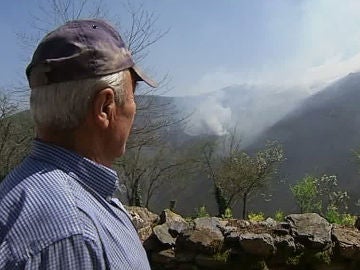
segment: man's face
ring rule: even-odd
[[[114,116],[113,123],[111,128],[112,136],[111,134],[113,144],[109,146],[111,147],[109,151],[117,151],[113,154],[117,157],[121,156],[125,152],[126,142],[129,136],[134,119],[136,111],[136,105],[134,99],[134,93],[136,85],[132,75],[131,75],[130,71],[126,70],[124,75],[125,79],[124,92],[124,101],[122,105],[116,107],[116,113]]]

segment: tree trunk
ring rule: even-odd
[[[246,219],[247,205],[247,194],[246,192],[243,196],[243,205],[242,218],[245,219]]]
[[[216,201],[218,208],[218,217],[220,217],[224,214],[227,207],[227,201],[223,194],[221,187],[217,186],[219,185],[214,184],[215,191],[215,195]]]
[[[139,183],[139,181],[136,181],[135,185],[134,186],[134,205],[137,206],[141,207],[142,205],[142,198],[141,191]]]

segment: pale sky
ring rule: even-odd
[[[360,69],[360,0],[229,0],[225,1],[211,0],[144,0],[144,9],[155,13],[158,17],[156,27],[160,29],[170,29],[169,33],[151,48],[148,58],[142,63],[145,69],[158,78],[167,73],[171,79],[169,85],[172,90],[166,94],[178,96],[203,93],[220,89],[230,85],[239,84],[276,85],[289,87],[305,87],[309,92],[314,91],[327,83]],[[11,89],[22,81],[26,63],[32,52],[22,45],[16,33],[38,34],[32,26],[30,14],[42,16],[35,0],[1,0],[0,20],[1,24],[0,60],[0,89]],[[126,25],[127,15],[120,0],[104,0],[109,16]]]

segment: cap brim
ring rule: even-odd
[[[158,87],[158,83],[150,78],[146,75],[145,74],[140,68],[135,65],[131,67],[134,71],[138,77],[138,80],[143,81],[148,85],[151,87],[155,88]]]

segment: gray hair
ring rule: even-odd
[[[113,89],[117,105],[121,105],[123,103],[124,95],[124,72],[120,70],[120,72],[104,76],[87,79],[72,81],[57,83],[34,88],[31,91],[30,102],[30,108],[31,114],[36,126],[40,127],[53,128],[59,130],[64,130],[76,128],[84,121],[90,105],[96,93],[105,88],[109,87]]]

